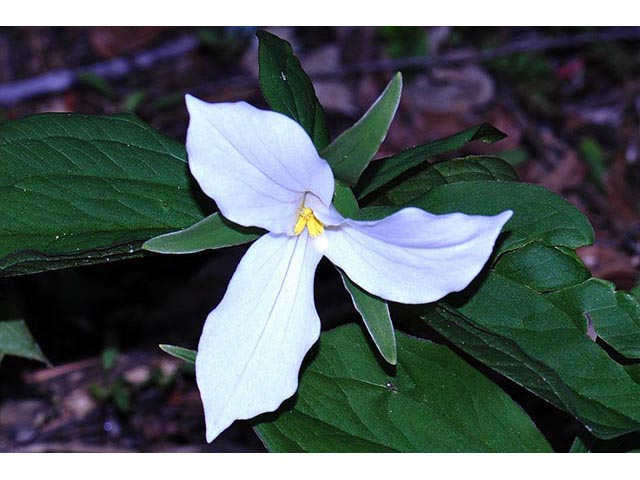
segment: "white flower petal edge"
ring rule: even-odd
[[[476,216],[459,213],[435,215],[416,208],[407,208],[379,221],[356,221],[348,219],[338,227],[332,227],[325,230],[328,246],[325,255],[335,264],[344,270],[351,280],[367,291],[384,299],[407,304],[429,303],[437,300],[449,293],[462,290],[477,276],[491,255],[496,240],[504,225],[513,214],[509,210],[495,216]]]
[[[186,101],[190,119],[187,135],[187,148],[191,172],[205,193],[215,200],[222,214],[230,220],[241,225],[261,227],[275,233],[292,233],[292,229],[307,192],[311,192],[328,207],[331,203],[334,187],[333,173],[327,162],[319,156],[310,138],[299,124],[282,114],[258,109],[244,102],[209,104],[187,94]]]
[[[307,352],[320,336],[320,322],[314,305],[313,288],[313,277],[322,254],[314,246],[314,242],[305,231],[297,237],[266,234],[252,245],[239,263],[221,303],[208,316],[200,339],[196,361],[196,374],[205,412],[207,441],[211,442],[236,419],[248,419],[262,413],[276,410],[283,401],[293,395],[297,389],[299,368]]]

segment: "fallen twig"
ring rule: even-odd
[[[332,77],[356,75],[362,73],[370,73],[378,71],[391,71],[411,69],[423,69],[438,66],[472,63],[482,63],[512,54],[523,53],[529,53],[578,47],[591,44],[640,39],[640,27],[630,27],[628,28],[614,28],[593,32],[549,38],[542,37],[519,40],[501,47],[482,51],[467,50],[461,51],[455,51],[437,56],[427,57],[414,57],[394,59],[384,59],[345,66],[338,70],[315,76],[317,77],[328,76]]]
[[[137,54],[130,57],[118,58],[78,68],[58,70],[45,74],[27,79],[10,82],[0,85],[0,105],[9,106],[39,96],[66,91],[77,83],[85,75],[95,75],[107,79],[114,79],[121,78],[134,72],[150,68],[160,61],[167,61],[181,56],[195,50],[200,43],[195,35],[188,35],[165,43],[154,49]]]
[[[329,79],[383,71],[410,70],[431,68],[437,66],[471,63],[482,63],[515,53],[528,53],[579,47],[591,44],[630,40],[640,40],[640,26],[639,27],[613,28],[592,32],[548,38],[532,38],[518,41],[493,49],[481,51],[468,50],[451,52],[439,56],[376,60],[356,63],[329,71],[321,72],[309,71],[310,76],[315,79]],[[195,34],[170,41],[155,49],[125,58],[119,58],[74,69],[59,70],[28,79],[10,82],[0,85],[0,106],[9,106],[38,96],[65,91],[75,85],[85,75],[90,74],[109,79],[121,78],[143,69],[148,69],[158,62],[170,60],[195,50],[200,44]],[[250,77],[232,78],[217,83],[225,84],[232,80],[242,87],[255,84],[257,79]]]

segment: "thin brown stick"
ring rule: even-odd
[[[395,59],[384,59],[368,62],[364,62],[344,67],[338,70],[317,75],[311,75],[319,78],[324,76],[333,77],[349,76],[364,73],[371,73],[381,71],[393,71],[411,69],[422,69],[440,66],[470,63],[482,63],[506,56],[519,53],[531,53],[579,47],[592,44],[619,41],[640,40],[640,27],[614,28],[592,32],[548,38],[542,37],[535,37],[516,41],[501,47],[482,51],[467,50],[463,51],[455,51],[434,57],[414,57]]]
[[[95,75],[107,79],[118,79],[139,71],[151,68],[159,62],[171,60],[184,55],[196,49],[200,41],[193,35],[174,39],[156,48],[128,57],[115,58],[111,60],[73,69],[61,69],[27,79],[4,83],[0,87],[0,106],[9,106],[36,97],[49,94],[63,92],[76,85],[84,75]]]

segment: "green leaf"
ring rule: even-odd
[[[490,143],[503,139],[506,135],[487,123],[483,123],[453,135],[417,147],[413,147],[393,156],[373,162],[365,171],[356,188],[358,200],[363,198],[390,182],[409,170],[422,164],[432,157],[457,150],[470,142],[478,140]]]
[[[158,347],[166,353],[174,357],[184,361],[191,364],[195,364],[196,354],[197,356],[197,351],[177,346],[165,344],[160,344]]]
[[[402,90],[402,74],[398,72],[375,102],[363,116],[350,128],[344,132],[326,148],[322,152],[321,156],[329,162],[333,169],[336,178],[351,186],[355,185],[364,170],[375,155],[386,136],[399,104]]]
[[[335,188],[333,202],[334,207],[344,216],[348,218],[353,218],[357,217],[359,210],[359,205],[351,189],[338,180],[335,180]]]
[[[258,425],[255,429],[269,450],[279,452],[476,452],[502,451],[549,452],[549,445],[522,409],[496,385],[462,360],[446,347],[398,333],[398,362],[395,372],[387,373],[380,368],[375,356],[366,343],[366,334],[352,323],[322,334],[317,354],[304,371],[294,403],[283,408],[278,418]]]
[[[309,78],[302,68],[289,43],[265,31],[259,31],[257,35],[259,40],[259,81],[262,92],[266,101],[273,110],[288,116],[298,122],[312,139],[319,152],[329,144],[329,134],[325,123],[323,110],[316,96],[314,88]]]
[[[376,203],[401,205],[408,202],[424,194],[433,188],[441,185],[466,181],[517,181],[518,177],[512,166],[500,158],[487,156],[469,156],[426,165],[423,169],[406,178],[401,177],[382,188],[370,199]]]
[[[397,363],[397,350],[395,333],[390,315],[388,306],[386,302],[378,297],[372,295],[364,290],[356,284],[352,282],[344,272],[339,270],[344,284],[351,297],[356,309],[361,316],[368,331],[375,345],[382,356],[389,364],[394,365]]]
[[[48,361],[31,335],[24,321],[22,320],[12,320],[10,321],[0,321],[0,358],[6,355],[11,355],[39,361],[48,364]]]
[[[590,272],[572,250],[568,251],[560,247],[546,245],[538,241],[534,241],[517,250],[505,253],[496,267],[496,271],[509,278],[538,291],[552,291],[571,286],[590,278]]]
[[[448,297],[450,305],[416,307],[420,317],[436,330],[476,358],[560,408],[571,413],[587,426],[594,435],[604,438],[608,438],[640,429],[640,387],[623,367],[613,360],[577,326],[571,316],[557,306],[544,294],[533,290],[496,272],[492,272],[474,287],[474,291]]]
[[[539,186],[514,182],[505,182],[466,181],[434,187],[424,195],[402,206],[388,207],[370,207],[360,210],[359,219],[372,220],[385,217],[391,213],[407,206],[414,206],[436,214],[462,212],[467,214],[494,215],[511,209],[515,213],[505,227],[503,236],[497,247],[497,252],[504,252],[521,247],[533,241],[538,241],[548,245],[576,248],[591,244],[593,240],[593,228],[581,212],[561,197]]]
[[[436,187],[409,203],[435,213],[458,211],[471,214],[495,214],[508,208],[515,211],[496,247],[496,254],[483,273],[464,292],[448,296],[446,304],[413,307],[420,317],[445,337],[477,359],[562,409],[574,415],[598,437],[609,438],[640,429],[640,386],[626,368],[619,364],[586,335],[586,314],[597,318],[596,331],[627,355],[635,354],[633,343],[637,344],[636,305],[630,295],[614,292],[613,287],[588,278],[588,273],[572,249],[592,243],[593,231],[585,217],[566,201],[540,187],[510,182],[463,182]],[[388,214],[388,207],[374,207],[361,210],[361,218]]]
[[[592,321],[597,335],[621,354],[630,358],[640,358],[640,304],[636,298],[625,292],[617,291],[613,283],[594,278],[562,290],[548,294],[547,298],[572,317],[577,325],[582,331],[586,332],[588,318]]]
[[[231,222],[216,212],[186,229],[162,235],[149,240],[142,245],[143,249],[158,253],[169,254],[183,254],[199,252],[204,250],[220,248],[247,243],[253,241],[263,233],[260,229],[244,227]]]
[[[126,257],[140,256],[142,243],[152,237],[192,225],[204,216],[193,194],[183,146],[160,135],[133,115],[92,116],[69,114],[40,114],[0,125],[0,262],[0,275],[16,275],[108,261]]]

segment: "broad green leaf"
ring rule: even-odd
[[[562,247],[548,246],[538,242],[532,242],[517,250],[505,253],[495,267],[495,271],[521,284],[540,292],[549,292],[546,298],[571,317],[575,325],[586,333],[588,320],[592,321],[598,335],[621,354],[630,358],[640,358],[640,304],[636,298],[625,292],[617,291],[612,283],[590,277],[589,272],[574,251]]]
[[[298,122],[305,130],[313,140],[319,152],[329,144],[329,134],[325,123],[323,110],[316,96],[314,88],[309,78],[302,68],[298,58],[294,55],[290,44],[286,41],[265,31],[259,31],[257,35],[259,40],[259,81],[262,92],[266,101],[273,110],[288,116]]]
[[[395,333],[390,315],[388,306],[386,302],[378,297],[372,295],[364,290],[356,284],[352,282],[344,272],[339,270],[344,284],[351,297],[356,309],[363,319],[365,326],[378,350],[384,359],[393,366],[397,363],[397,350]]]
[[[49,363],[33,338],[26,325],[23,320],[11,320],[9,321],[0,321],[0,358],[6,355],[16,356],[39,361],[45,363]]]
[[[258,425],[255,429],[269,450],[279,452],[547,452],[551,448],[525,412],[495,384],[462,360],[446,347],[398,333],[398,364],[394,371],[388,373],[381,369],[374,354],[366,343],[366,334],[352,323],[322,334],[317,354],[303,372],[298,392],[292,405],[287,405],[276,419]]]
[[[244,227],[229,221],[217,212],[185,229],[162,235],[149,240],[142,245],[143,249],[158,253],[169,254],[183,254],[199,252],[204,250],[220,248],[247,243],[253,241],[263,233],[260,229]]]
[[[478,140],[490,143],[503,139],[506,135],[489,124],[483,123],[453,135],[417,147],[413,147],[393,156],[373,162],[365,171],[356,188],[357,195],[360,200],[409,170],[422,164],[432,157],[457,150],[470,142]]]
[[[436,163],[428,164],[421,170],[406,178],[400,178],[380,189],[371,199],[376,203],[401,205],[419,197],[431,189],[438,186],[451,183],[480,180],[487,181],[518,181],[517,175],[512,166],[500,158],[487,156],[469,156]]]
[[[631,295],[633,295],[636,299],[640,300],[640,283],[639,283],[633,287],[630,291]]]
[[[509,278],[538,291],[552,291],[571,286],[590,278],[590,272],[573,251],[565,251],[562,247],[550,246],[538,241],[534,241],[514,251],[508,252],[503,256],[496,267],[496,271]]]
[[[640,429],[640,385],[634,381],[624,367],[613,360],[577,326],[572,318],[545,295],[495,272],[491,272],[469,292],[449,297],[450,306],[417,306],[421,318],[443,335],[479,360],[532,391],[558,407],[572,413],[596,435],[604,439]]]
[[[188,363],[195,364],[196,354],[197,356],[197,351],[177,346],[165,344],[160,344],[158,347],[166,353]]]
[[[386,136],[399,104],[402,90],[402,74],[398,72],[375,102],[363,116],[350,128],[344,132],[326,148],[322,152],[321,156],[329,162],[334,172],[336,178],[351,186],[355,185],[364,170],[375,155]]]
[[[550,293],[547,298],[573,318],[578,327],[585,331],[588,319],[592,321],[596,332],[602,339],[621,354],[630,358],[640,358],[640,304],[636,298],[626,292],[616,291],[614,285],[610,282],[594,278],[562,290]]]
[[[497,247],[497,252],[503,252],[521,247],[533,241],[538,241],[545,244],[573,248],[589,245],[593,242],[593,230],[589,222],[575,207],[559,196],[539,186],[524,183],[506,182],[466,181],[434,187],[424,195],[401,206],[387,207],[371,207],[360,210],[359,219],[370,220],[385,217],[394,211],[407,206],[414,206],[436,214],[459,212],[470,214],[494,215],[510,209],[515,214],[505,226],[502,238]]]
[[[152,237],[192,225],[204,217],[193,192],[194,186],[189,177],[184,146],[159,134],[133,115],[92,116],[71,114],[40,114],[5,123],[0,126],[0,245],[0,275],[16,275],[101,262],[141,255],[141,244]]]

